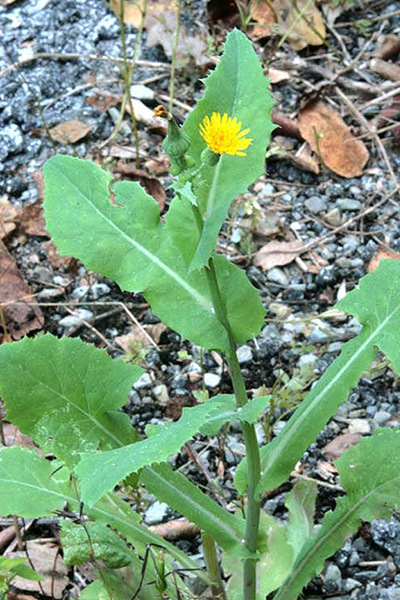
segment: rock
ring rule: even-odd
[[[139,379],[139,380],[134,383],[133,387],[137,390],[151,387],[152,383],[151,376],[147,373],[143,373],[143,374]]]
[[[160,384],[156,386],[155,386],[152,391],[155,398],[159,403],[163,405],[167,405],[169,401],[169,396],[167,388],[165,384]]]
[[[391,418],[392,415],[388,412],[383,410],[379,410],[374,417],[374,421],[378,424],[376,425],[382,426],[386,424]]]
[[[240,346],[237,350],[237,356],[239,363],[240,364],[244,364],[248,362],[251,362],[253,358],[253,354],[251,348],[247,345],[242,345],[244,346]]]
[[[95,283],[91,288],[91,293],[92,297],[96,300],[100,297],[108,294],[111,290],[109,286],[107,284],[103,283]]]
[[[289,281],[286,275],[283,270],[278,267],[274,267],[268,271],[267,276],[267,280],[282,286],[283,287],[287,287],[289,283]]]
[[[317,356],[313,354],[305,354],[301,356],[298,362],[299,369],[300,367],[300,372],[302,376],[312,376],[314,373],[315,365],[317,361]]]
[[[146,86],[141,84],[135,84],[130,87],[131,96],[138,99],[145,101],[149,101],[153,100],[155,95],[153,90],[152,90]]]
[[[220,375],[213,373],[205,373],[204,376],[204,382],[205,386],[209,388],[213,388],[217,387],[220,383],[221,379]]]
[[[86,296],[88,294],[89,286],[85,285],[81,286],[74,289],[71,294],[70,293],[71,298],[79,300]]]
[[[350,433],[359,433],[363,435],[372,433],[371,432],[371,427],[369,423],[366,419],[359,419],[355,418],[357,419],[352,419],[351,423],[349,424],[349,428],[348,428]]]
[[[348,198],[341,198],[336,201],[336,203],[337,207],[344,211],[353,211],[360,210],[362,205],[362,204],[359,200],[355,200]]]
[[[37,295],[37,300],[42,302],[43,301],[51,301],[56,299],[63,295],[64,291],[65,290],[54,288],[43,288]]]
[[[333,563],[329,563],[325,571],[324,578],[324,588],[331,593],[340,590],[342,582],[341,572],[337,565]]]
[[[167,504],[163,502],[156,501],[144,512],[144,520],[147,525],[151,525],[156,524],[162,522],[169,512],[169,508]]]
[[[58,323],[63,327],[67,329],[74,327],[80,326],[83,321],[89,321],[93,318],[93,314],[91,311],[84,309],[77,309],[74,313],[63,318]]]
[[[339,226],[341,224],[341,220],[342,220],[341,214],[338,208],[332,208],[325,216],[325,220],[331,225],[335,227]]]
[[[325,200],[319,196],[313,196],[311,197],[305,201],[305,205],[308,210],[312,213],[314,214],[318,214],[326,210],[327,206]]]
[[[346,592],[350,592],[354,589],[360,587],[361,587],[361,583],[351,578],[347,578],[343,583],[343,590]]]
[[[290,307],[284,304],[278,303],[279,302],[274,302],[270,304],[268,308],[270,312],[274,314],[280,319],[284,319],[290,315],[292,311]]]
[[[318,343],[323,343],[330,340],[332,336],[327,330],[327,328],[323,330],[321,328],[317,327],[311,332],[311,333],[308,338],[308,342],[311,344]]]
[[[24,149],[24,140],[22,132],[18,125],[14,123],[12,123],[3,127],[0,133],[0,160],[5,158],[10,155],[16,154]]]

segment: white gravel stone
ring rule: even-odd
[[[267,276],[267,280],[273,283],[275,283],[284,287],[288,287],[289,281],[286,275],[283,270],[277,267],[274,267],[268,271]]]
[[[214,388],[218,386],[221,380],[221,379],[220,375],[213,373],[205,373],[204,376],[204,383],[206,387],[210,388]]]
[[[253,358],[253,354],[251,348],[247,345],[242,345],[244,346],[240,346],[237,350],[237,356],[239,364],[243,364],[249,362],[251,362]]]
[[[369,423],[366,419],[362,419],[354,418],[349,425],[349,432],[352,433],[368,434],[371,433],[371,427]]]
[[[148,373],[144,373],[134,385],[133,387],[137,390],[151,387],[152,383],[151,377]]]
[[[84,321],[89,321],[93,318],[93,314],[91,311],[84,309],[79,309],[72,314],[65,317],[59,321],[59,324],[66,329],[80,325]]]
[[[160,404],[165,405],[169,402],[169,396],[167,388],[165,384],[159,384],[153,388],[153,394],[156,399]]]

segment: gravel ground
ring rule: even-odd
[[[319,317],[367,272],[368,265],[383,244],[400,253],[400,213],[397,195],[383,201],[396,185],[378,148],[369,142],[371,157],[362,177],[346,180],[324,170],[320,175],[301,170],[289,162],[272,156],[268,163],[268,172],[239,203],[219,242],[222,249],[246,269],[250,280],[257,286],[268,310],[266,323],[259,338],[238,349],[248,389],[273,388],[278,400],[271,415],[266,415],[264,425],[275,420],[274,433],[285,423],[278,418],[302,399],[302,394],[339,353],[342,343],[359,332],[359,324],[353,319]],[[181,340],[177,334],[162,327],[141,298],[123,294],[112,282],[89,273],[79,264],[57,266],[50,260],[43,236],[18,234],[6,239],[8,248],[42,306],[46,330],[56,334],[78,335],[99,345],[107,345],[114,356],[121,352],[121,336],[132,332],[132,314],[156,341],[149,347],[137,340],[132,351],[148,370],[132,391],[127,409],[139,430],[165,417],[178,419],[182,407],[196,403],[196,394],[205,389],[212,393],[230,391],[228,377],[219,357]],[[115,125],[115,112],[99,110],[87,102],[95,87],[120,95],[116,65],[106,60],[41,58],[7,71],[0,80],[0,196],[21,207],[37,201],[38,189],[34,176],[55,151],[44,131],[64,121],[79,119],[91,126],[91,133],[78,143],[56,149],[82,157],[99,156],[99,145],[109,137]],[[101,0],[20,0],[9,6],[0,6],[0,27],[3,33],[0,49],[0,72],[35,53],[121,56],[118,21]],[[400,519],[395,514],[390,521],[367,522],[326,565],[324,573],[307,587],[305,598],[400,600]],[[398,427],[400,419],[400,386],[385,361],[363,377],[360,384],[303,457],[301,472],[319,481],[318,518],[334,507],[334,499],[341,493],[334,473],[327,470],[327,445],[345,432],[369,435],[378,426]],[[224,452],[217,438],[207,447],[200,437],[191,446],[200,455],[201,469],[184,453],[176,457],[176,465],[203,484],[208,472],[224,486],[228,500],[234,492],[232,478],[242,446],[239,432],[231,427]],[[259,246],[278,237],[283,231],[307,244],[314,241],[314,257],[304,257],[309,268],[303,269],[300,261],[264,272],[252,264],[251,255]],[[280,110],[289,114],[297,111],[306,90],[300,67],[291,79],[272,87]],[[199,91],[195,81],[205,73],[193,67],[193,73],[179,74],[175,98],[190,104]],[[161,137],[139,125],[140,147],[147,159],[159,155]],[[350,57],[355,58],[367,41],[353,26],[339,29]],[[144,520],[151,525],[172,517],[168,507],[147,496]],[[285,518],[284,497],[290,488],[287,484],[266,499],[264,510],[280,519]],[[373,22],[367,58],[378,45],[371,35],[400,31],[399,14],[385,21]],[[400,155],[389,134],[384,134],[385,148],[394,174],[400,170]],[[202,2],[184,9],[184,21],[195,29],[196,20],[206,12]],[[149,49],[143,44],[139,58],[148,61],[168,61],[159,47]],[[276,64],[282,68],[300,56],[285,47],[275,54]],[[368,17],[396,11],[398,4],[370,3]],[[151,86],[156,97],[148,103],[151,108],[168,88],[168,76]],[[324,65],[323,51],[306,49],[300,59]],[[157,75],[157,71],[140,65],[135,73],[135,83]],[[363,62],[355,75],[379,86],[379,77],[368,72]],[[117,141],[121,147],[133,146],[129,126]],[[177,542],[188,552],[198,554],[198,540]],[[136,37],[135,30],[127,28],[127,44],[132,50]],[[345,13],[340,20],[358,19],[357,5],[352,12]],[[360,219],[359,214],[382,200],[380,206]],[[342,50],[335,36],[328,37],[332,49]],[[263,440],[265,429],[261,424],[257,433]],[[91,329],[82,325],[82,318],[94,325]],[[268,42],[263,52],[271,52]]]

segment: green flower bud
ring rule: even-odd
[[[183,157],[190,146],[190,142],[188,137],[181,129],[177,124],[173,118],[168,119],[168,130],[167,135],[163,143],[163,148],[168,155],[171,159],[175,160],[179,157]]]
[[[202,151],[201,155],[201,159],[203,163],[209,166],[215,166],[218,162],[220,158],[220,154],[215,153],[207,147]]]

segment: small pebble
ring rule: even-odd
[[[318,214],[324,211],[327,207],[326,203],[321,197],[317,196],[313,196],[311,197],[305,201],[305,205],[306,207],[310,212],[314,214]]]
[[[286,275],[283,270],[277,267],[274,267],[268,271],[267,276],[267,280],[273,283],[275,283],[284,287],[288,287],[289,281]]]
[[[74,313],[63,318],[58,322],[61,326],[67,329],[72,327],[76,327],[82,324],[83,321],[89,321],[93,318],[93,314],[91,311],[84,309],[79,309],[76,311]]]
[[[213,388],[217,387],[220,383],[221,379],[220,375],[213,373],[205,373],[204,376],[204,382],[205,386],[209,388]]]
[[[84,285],[86,286],[81,286],[74,289],[71,294],[71,297],[78,300],[84,297],[88,293],[89,287],[89,286]]]
[[[169,396],[167,388],[165,384],[160,384],[156,386],[155,386],[152,391],[154,396],[159,403],[163,405],[167,405],[169,401]]]
[[[347,198],[341,198],[336,201],[336,203],[337,207],[344,211],[355,211],[361,209],[362,204],[360,201]]]
[[[111,290],[109,286],[107,284],[103,283],[95,283],[91,288],[91,293],[92,297],[96,300],[100,297],[108,294]]]
[[[141,84],[135,84],[130,86],[131,97],[146,101],[153,100],[155,95],[153,90],[146,86]]]
[[[374,419],[374,421],[380,426],[382,426],[386,424],[390,419],[391,418],[391,414],[386,411],[380,410],[375,414]]]
[[[325,220],[331,225],[335,227],[339,226],[341,223],[341,214],[338,208],[334,208],[329,211],[325,216]]]
[[[136,381],[133,387],[137,390],[151,387],[152,383],[151,376],[147,373],[143,373],[143,375],[138,379],[140,380]]]
[[[251,348],[247,345],[242,345],[244,346],[240,346],[237,350],[237,356],[239,363],[240,364],[244,364],[248,362],[251,362],[253,358],[253,354]]]
[[[163,502],[156,501],[144,512],[144,521],[149,525],[156,524],[162,522],[169,512],[169,508],[167,504]]]
[[[359,433],[363,435],[370,434],[371,432],[371,427],[367,420],[365,419],[359,419],[355,418],[357,419],[353,419],[349,425],[349,432],[352,433]]]
[[[36,298],[40,301],[47,301],[56,299],[63,295],[64,291],[62,289],[56,288],[45,288],[39,292]]]

